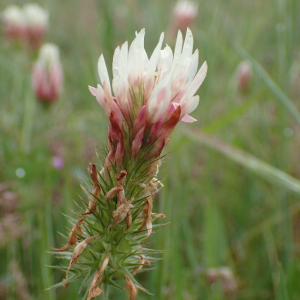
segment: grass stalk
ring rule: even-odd
[[[239,53],[246,59],[247,59],[251,62],[254,69],[260,76],[261,78],[273,93],[294,118],[298,124],[299,126],[300,124],[300,114],[296,107],[293,103],[283,91],[273,80],[270,76],[256,60],[245,50],[240,46],[238,45],[237,44],[236,48]]]
[[[247,153],[242,150],[229,145],[214,137],[205,134],[199,130],[195,129],[187,129],[182,126],[181,130],[185,135],[190,137],[195,141],[219,152],[245,168],[265,179],[273,184],[278,185],[286,190],[294,193],[300,196],[300,181],[297,179],[276,168],[253,156]]]

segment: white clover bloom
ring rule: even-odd
[[[26,4],[28,5],[24,5],[23,9],[26,22],[28,40],[30,45],[34,47],[38,47],[40,44],[42,39],[45,34],[48,27],[48,22],[49,16],[47,11],[46,11],[38,5],[36,4]]]
[[[63,73],[61,64],[59,56],[59,50],[57,46],[53,44],[44,44],[40,50],[38,59],[34,65],[32,75],[32,85],[35,93],[38,99],[43,102],[52,102],[56,100],[59,96],[61,92],[63,81]]]
[[[37,4],[32,3],[30,4],[24,5],[23,9],[26,20],[27,26],[30,28],[42,27],[45,28],[48,26],[48,20],[49,16],[47,11],[46,11]]]
[[[148,119],[151,123],[155,123],[161,116],[165,115],[168,107],[172,104],[176,106],[180,105],[182,110],[181,118],[190,113],[195,109],[199,101],[198,96],[193,97],[202,83],[206,75],[207,69],[206,61],[197,73],[199,53],[197,49],[193,54],[193,39],[192,32],[188,28],[184,43],[180,30],[178,34],[174,54],[168,45],[161,51],[164,34],[162,33],[157,46],[149,60],[144,48],[144,42],[145,30],[143,29],[136,37],[128,51],[128,42],[124,43],[122,47],[116,48],[113,60],[113,74],[112,89],[106,65],[103,55],[100,56],[98,64],[98,71],[102,86],[98,84],[97,93],[95,88],[90,88],[92,92],[97,98],[98,102],[103,106],[109,102],[103,89],[104,85],[111,97],[118,106],[124,116],[129,116],[135,118],[140,109],[145,105]],[[109,104],[108,113],[109,115],[112,109]]]
[[[186,0],[179,0],[175,6],[173,13],[174,23],[175,27],[176,27],[182,31],[191,26],[193,22],[197,15],[198,5],[194,2]]]
[[[101,55],[98,62],[98,70],[101,83],[96,88],[90,87],[91,92],[103,108],[106,116],[111,120],[112,124],[116,123],[120,130],[131,132],[135,154],[144,140],[152,141],[160,135],[163,145],[178,121],[193,122],[197,120],[188,115],[195,110],[199,102],[199,96],[195,95],[206,76],[207,70],[206,61],[198,71],[199,50],[193,51],[193,38],[191,30],[187,29],[184,42],[180,30],[178,34],[174,54],[169,46],[162,49],[164,34],[161,34],[158,44],[149,59],[144,48],[145,29],[139,32],[129,48],[127,42],[116,48],[113,59],[113,79],[111,85],[104,57]],[[168,128],[167,124],[172,124]]]
[[[23,37],[26,32],[26,22],[24,14],[22,10],[18,7],[14,5],[11,5],[6,8],[1,14],[1,19],[3,20],[4,26],[4,30],[6,35],[11,38],[18,38]]]

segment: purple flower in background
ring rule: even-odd
[[[54,156],[52,160],[52,164],[54,168],[58,170],[62,170],[64,167],[64,159],[60,156]]]

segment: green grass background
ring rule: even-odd
[[[196,47],[200,52],[200,63],[206,60],[208,64],[208,74],[200,91],[201,101],[193,115],[199,122],[186,126],[180,123],[165,151],[172,153],[162,167],[165,186],[155,201],[155,211],[166,213],[169,224],[161,228],[151,239],[150,247],[164,250],[153,271],[138,275],[139,281],[156,296],[139,293],[138,299],[211,300],[224,299],[218,285],[208,285],[203,274],[207,268],[226,266],[231,268],[238,282],[239,287],[236,299],[262,299],[295,300],[300,298],[299,276],[300,232],[299,182],[289,177],[282,177],[278,170],[300,179],[300,161],[299,156],[300,136],[299,125],[293,118],[300,106],[299,1],[295,0],[202,0],[198,2],[198,15],[192,27]],[[96,161],[94,147],[105,143],[108,123],[101,108],[89,92],[87,86],[99,83],[96,66],[99,55],[103,52],[110,70],[114,48],[126,41],[132,42],[135,31],[146,28],[145,47],[149,55],[157,44],[160,32],[167,32],[166,43],[173,47],[176,36],[168,29],[172,21],[173,0],[105,0],[46,0],[37,2],[49,10],[51,24],[45,41],[56,43],[60,48],[65,80],[63,93],[59,101],[48,107],[37,102],[31,89],[31,64],[38,55],[21,46],[8,43],[2,32],[0,39],[0,182],[11,182],[21,198],[19,209],[23,217],[23,225],[27,231],[22,239],[10,240],[0,249],[0,280],[7,285],[6,300],[18,299],[16,285],[9,268],[11,260],[16,260],[27,281],[31,299],[79,299],[77,285],[71,285],[66,289],[44,290],[63,278],[64,273],[45,267],[59,263],[47,252],[65,242],[58,232],[66,233],[70,226],[62,213],[70,215],[75,201],[80,202],[80,177],[85,178],[87,163]],[[238,45],[242,46],[266,71],[275,83],[271,88],[260,70],[255,70],[250,90],[242,95],[234,85],[236,67],[244,57]],[[51,164],[52,157],[51,146],[55,143],[63,144],[63,155],[66,164],[63,171],[56,171]],[[224,144],[210,143],[208,137],[198,134],[199,130],[222,140]],[[122,293],[112,290],[109,299],[128,299]],[[294,113],[287,109],[287,102],[281,99],[278,91],[283,91],[285,99],[292,101]],[[237,162],[237,147],[250,154]],[[0,0],[0,11],[10,4],[13,0]],[[18,178],[15,171],[22,167],[26,173],[23,178]],[[262,161],[276,168],[268,171]],[[233,146],[225,156],[224,151],[227,145]],[[15,4],[23,5],[29,2],[15,0]]]

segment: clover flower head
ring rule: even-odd
[[[47,11],[40,7],[39,5],[31,3],[31,4],[24,5],[23,9],[26,22],[27,33],[27,37],[29,44],[33,47],[37,48],[40,44],[47,30],[48,26],[48,20],[49,16]]]
[[[148,147],[152,143],[156,143],[154,152],[160,153],[169,135],[179,121],[190,122],[197,120],[188,115],[195,110],[199,102],[199,96],[194,96],[206,76],[207,68],[206,62],[198,69],[199,50],[193,51],[193,39],[192,32],[188,28],[184,41],[181,31],[178,32],[174,53],[168,45],[162,50],[164,34],[160,36],[158,44],[149,59],[144,47],[145,30],[143,28],[136,36],[129,48],[127,42],[116,48],[113,59],[113,79],[111,84],[103,55],[100,56],[98,63],[98,70],[101,83],[96,88],[90,87],[91,92],[103,108],[107,117],[114,120],[111,124],[117,124],[119,131],[131,132],[133,143],[133,153],[135,157],[144,143],[148,140]],[[123,152],[121,144],[119,151]]]
[[[175,27],[183,31],[187,29],[185,28],[191,27],[193,22],[197,15],[198,5],[194,2],[186,0],[179,0],[175,6],[173,13],[174,23]]]
[[[23,37],[26,33],[26,22],[25,17],[23,11],[19,7],[14,5],[9,5],[1,14],[1,18],[3,22],[4,26],[4,31],[7,36],[12,39],[19,39]]]
[[[34,65],[32,75],[32,85],[36,95],[39,100],[43,102],[52,102],[56,100],[59,96],[61,92],[63,80],[63,73],[61,64],[59,56],[59,50],[57,46],[53,44],[44,44],[40,50],[38,59]]]

